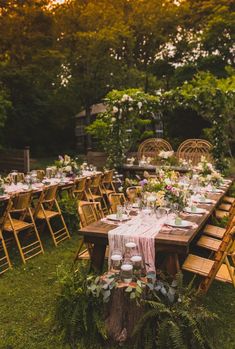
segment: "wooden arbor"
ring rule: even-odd
[[[201,139],[188,139],[181,143],[177,151],[177,155],[178,159],[183,159],[187,161],[191,160],[192,161],[192,165],[197,165],[199,161],[200,163],[201,157],[201,156],[205,156],[207,160],[211,161],[212,160],[211,151],[213,147],[211,143],[205,140]]]
[[[138,149],[138,153],[137,154],[138,160],[141,160],[143,156],[147,157],[156,158],[159,152],[162,151],[171,151],[173,150],[171,146],[166,140],[159,138],[149,138],[141,143]]]

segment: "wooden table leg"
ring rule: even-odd
[[[174,276],[180,271],[180,267],[179,263],[178,254],[174,253],[172,253],[168,255],[166,259],[166,270],[170,275]]]
[[[95,243],[93,249],[91,259],[91,269],[92,269],[97,272],[102,272],[104,263],[106,247],[107,246],[103,244],[99,244]]]

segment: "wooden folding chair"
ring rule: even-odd
[[[232,213],[225,229],[221,228],[219,229],[223,229],[218,231],[220,232],[221,230],[221,235],[223,236],[219,236],[217,228],[219,227],[214,227],[214,231],[213,230],[212,225],[210,228],[212,232],[212,234],[202,234],[202,235],[197,242],[197,246],[204,248],[211,251],[218,251],[222,242],[222,240],[226,234],[228,234],[231,228],[234,226],[235,222],[235,208],[233,212],[234,213]]]
[[[89,186],[86,189],[86,197],[88,201],[96,202],[100,202],[101,204],[102,209],[104,213],[104,214],[108,214],[109,210],[101,189],[102,179],[102,174],[98,174],[94,176],[90,178],[92,179],[88,182]]]
[[[111,193],[115,193],[116,191],[113,181],[114,170],[108,170],[110,171],[105,171],[102,179],[101,190],[102,194],[104,195],[104,194],[108,197],[109,194]]]
[[[72,191],[72,193],[73,197],[79,200],[84,200],[86,197],[86,185],[87,179],[86,177],[82,177],[74,180],[74,185]]]
[[[219,205],[219,209],[216,209],[215,212],[215,217],[218,219],[222,219],[226,217],[229,217],[235,210],[235,201],[231,204],[227,203],[223,203]]]
[[[12,204],[10,200],[3,200],[5,201],[0,201],[0,274],[2,274],[12,267],[7,249],[2,233],[5,222]]]
[[[208,235],[215,238],[222,239],[226,231],[226,228],[224,228],[209,224],[207,224],[203,230],[203,234],[206,235]],[[235,211],[235,206],[233,203],[233,206],[229,215],[228,216],[229,219],[228,220],[227,227],[229,227],[232,223],[234,219]]]
[[[207,292],[214,279],[223,282],[232,283],[235,288],[235,261],[234,254],[230,255],[231,248],[234,243],[235,235],[235,227],[230,228],[227,234],[225,234],[221,244],[220,244],[219,248],[212,259],[204,258],[193,254],[189,254],[183,264],[182,269],[193,273],[204,277],[199,286],[198,292],[203,293]]]
[[[58,244],[66,239],[71,238],[65,222],[60,208],[56,198],[57,191],[58,187],[57,185],[53,185],[48,187],[44,189],[40,196],[38,204],[34,214],[35,219],[45,221],[47,225],[53,240],[56,247]],[[62,228],[56,230],[55,224],[52,225],[52,220],[58,218],[62,224]]]
[[[12,201],[12,206],[9,211],[3,227],[3,231],[7,233],[13,233],[23,263],[39,254],[44,253],[42,245],[35,222],[33,216],[31,209],[31,192],[24,192],[18,194]],[[22,233],[26,231],[30,232],[23,240]],[[29,243],[25,244],[25,240],[30,240]]]
[[[224,196],[222,200],[224,200],[222,201],[228,203],[233,204],[235,202],[235,198],[233,197],[228,196]]]
[[[80,219],[80,227],[84,227],[99,220],[100,219],[100,215],[98,211],[97,210],[97,204],[99,204],[100,203],[86,202],[81,202],[81,200],[78,204],[78,212]],[[80,259],[89,259],[91,255],[93,247],[91,243],[86,243],[85,246],[85,250],[84,247],[84,240],[83,240],[79,247],[78,251],[76,253],[75,257],[74,262]]]
[[[117,211],[117,206],[121,205],[122,206],[126,201],[126,199],[123,193],[112,193],[108,195],[108,199],[110,204],[112,213],[116,213]]]
[[[39,170],[36,170],[37,178],[41,181],[44,179],[45,175],[45,170],[41,169],[37,169]]]
[[[15,183],[22,182],[23,182],[25,178],[25,177],[24,173],[16,172],[12,172],[10,173],[9,173],[7,177],[9,178],[11,182],[17,184]]]

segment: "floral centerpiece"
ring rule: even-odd
[[[76,158],[74,159],[67,155],[61,156],[60,154],[58,159],[55,163],[56,167],[68,175],[79,174],[80,172],[80,166],[79,166]]]
[[[202,156],[200,161],[196,167],[195,168],[195,169],[199,176],[199,182],[203,185],[205,186],[209,184],[212,184],[216,186],[220,186],[222,184],[223,180],[223,178],[221,174],[215,169],[212,163],[208,162],[204,155]]]
[[[178,162],[180,163],[178,164],[184,168],[188,168],[186,169],[191,170],[193,166],[192,165],[192,161],[191,159],[185,160],[187,159],[180,158]]]
[[[133,157],[129,158],[126,159],[128,165],[132,165],[131,166],[134,164],[135,160],[135,158]]]
[[[164,180],[152,178],[149,179],[146,179],[140,182],[143,188],[143,191],[147,197],[150,196],[155,197],[155,206],[159,207],[164,206],[165,206],[167,202],[172,203],[176,203],[178,204],[180,208],[182,208],[186,205],[189,192],[186,188],[182,188],[176,183],[170,182],[169,178],[165,178]]]
[[[163,150],[158,153],[157,159],[159,159],[161,164],[165,166],[172,166],[177,165],[177,160],[174,154],[174,151],[165,151]]]

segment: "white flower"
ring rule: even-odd
[[[66,155],[64,157],[64,163],[65,165],[69,164],[71,160],[70,156]]]
[[[71,172],[72,171],[72,167],[69,165],[64,168],[65,172]]]
[[[119,109],[115,106],[113,108],[113,113],[117,113]]]
[[[143,108],[142,107],[142,102],[140,100],[137,104],[139,109]]]
[[[124,94],[121,100],[123,102],[128,101],[130,97],[126,94]]]
[[[132,111],[133,111],[133,107],[131,107],[127,110]]]
[[[113,116],[111,119],[111,122],[115,122],[116,120],[115,116],[114,118]]]
[[[158,155],[159,157],[163,159],[167,159],[173,156],[174,152],[175,151],[160,151]]]

